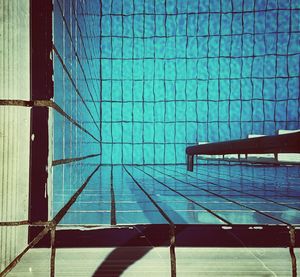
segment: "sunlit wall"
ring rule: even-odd
[[[11,106],[7,104],[5,105],[0,105],[0,222],[14,222],[28,219],[28,215],[30,160],[30,107]],[[0,100],[30,100],[30,13],[29,1],[25,0],[5,0],[0,2]],[[28,233],[28,225],[16,225],[7,226],[0,226],[0,276],[2,272],[27,245]]]

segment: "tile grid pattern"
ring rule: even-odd
[[[96,1],[69,1],[53,0],[54,9],[53,24],[53,52],[54,74],[54,102],[67,116],[53,110],[53,124],[54,128],[53,135],[53,181],[54,187],[52,200],[60,205],[53,205],[52,218],[60,210],[91,172],[90,162],[99,164],[101,152],[100,145],[101,140],[100,133],[101,112],[99,103],[100,80],[99,82],[100,62],[94,58],[100,56],[100,41],[95,41],[91,39],[99,34],[99,17],[95,17],[92,12],[99,11],[100,3]]]
[[[187,144],[194,144],[200,141],[216,141],[241,138],[253,133],[271,135],[278,129],[297,129],[299,125],[299,60],[300,8],[297,1],[193,1],[153,1],[112,0],[101,2],[101,29],[100,38],[101,56],[102,124],[102,164],[173,164],[185,162],[184,150]]]
[[[245,166],[211,165],[205,164],[197,167],[197,173],[186,173],[185,166],[113,166],[102,166],[100,171],[92,178],[90,183],[71,208],[62,221],[63,224],[99,224],[110,225],[112,215],[115,219],[115,224],[162,224],[166,223],[155,207],[136,184],[135,182],[148,193],[169,216],[175,224],[282,224],[289,225],[300,224],[300,216],[298,199],[300,194],[297,184],[299,180],[299,167],[284,167],[276,168],[253,166]],[[111,208],[111,186],[114,192],[113,199],[115,209],[113,215]]]

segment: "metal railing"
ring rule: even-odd
[[[187,162],[187,171],[193,171],[194,159],[194,155],[209,155],[244,154],[263,154],[274,153],[276,160],[278,157],[278,153],[300,153],[300,132],[286,134],[273,136],[267,136],[252,138],[236,140],[213,143],[191,146],[186,148]]]

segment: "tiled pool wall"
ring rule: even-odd
[[[53,50],[55,102],[72,118],[73,122],[53,111],[54,131],[54,146],[53,161],[102,154],[96,157],[53,167],[54,197],[61,203],[65,203],[92,171],[94,164],[176,164],[185,162],[185,146],[202,141],[218,141],[245,137],[249,134],[274,134],[277,129],[299,129],[299,75],[300,2],[295,0],[264,0],[256,1],[224,0],[220,1],[126,0],[84,1],[80,0],[54,0],[53,24],[54,52]]]
[[[99,78],[100,64],[99,58],[100,46],[100,40],[92,39],[99,35],[99,17],[92,16],[94,12],[99,13],[99,9],[100,5],[99,1],[63,0],[53,0],[54,13],[53,14],[53,37],[54,49],[53,53],[54,71],[54,101],[61,109],[71,117],[71,121],[54,110],[53,114],[54,136],[53,147],[54,145],[53,160],[63,162],[53,166],[53,181],[54,185],[53,198],[56,202],[53,212],[54,215],[70,198],[73,194],[82,184],[93,171],[93,164],[99,164],[100,161],[99,156],[69,163],[65,163],[64,159],[77,158],[100,154],[100,106],[99,102],[100,96],[100,82]]]
[[[300,167],[275,167],[245,166],[229,166],[225,164],[208,164],[204,163],[195,169],[193,173],[187,173],[184,165],[151,166],[102,166],[92,178],[83,192],[61,221],[62,224],[100,224],[104,225],[161,224],[169,224],[154,204],[152,200],[160,207],[174,224],[209,224],[222,225],[243,224],[300,225],[300,207],[299,203],[300,189],[298,185]],[[60,204],[57,199],[56,205]]]
[[[111,164],[172,164],[185,162],[185,146],[202,141],[216,141],[241,138],[251,134],[273,135],[277,129],[295,129],[299,127],[299,57],[300,5],[298,1],[194,1],[120,1],[102,1],[101,16],[101,54],[102,163]]]
[[[299,1],[274,0],[248,1],[232,0],[208,1],[142,0],[70,1],[54,0],[54,43],[62,61],[54,54],[54,65],[55,101],[70,115],[77,120],[101,141],[101,164],[172,164],[185,162],[184,150],[187,144],[194,144],[200,141],[216,141],[240,138],[252,133],[271,135],[278,129],[299,129],[299,68],[300,6]],[[55,159],[100,152],[98,142],[55,114]]]

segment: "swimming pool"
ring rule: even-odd
[[[163,224],[167,221],[153,201],[162,209],[174,224],[299,224],[299,187],[299,167],[265,167],[224,164],[219,165],[207,164],[198,167],[196,173],[187,173],[182,165],[185,161],[185,147],[192,144],[242,138],[250,134],[272,135],[279,129],[299,129],[299,35],[300,7],[298,1],[181,1],[177,0],[155,1],[64,1],[54,0],[54,100],[72,118],[73,122],[55,111],[53,115],[54,131],[52,217],[59,211],[93,171],[97,165],[101,165],[63,219],[62,224],[94,224],[102,225],[135,224]]]

